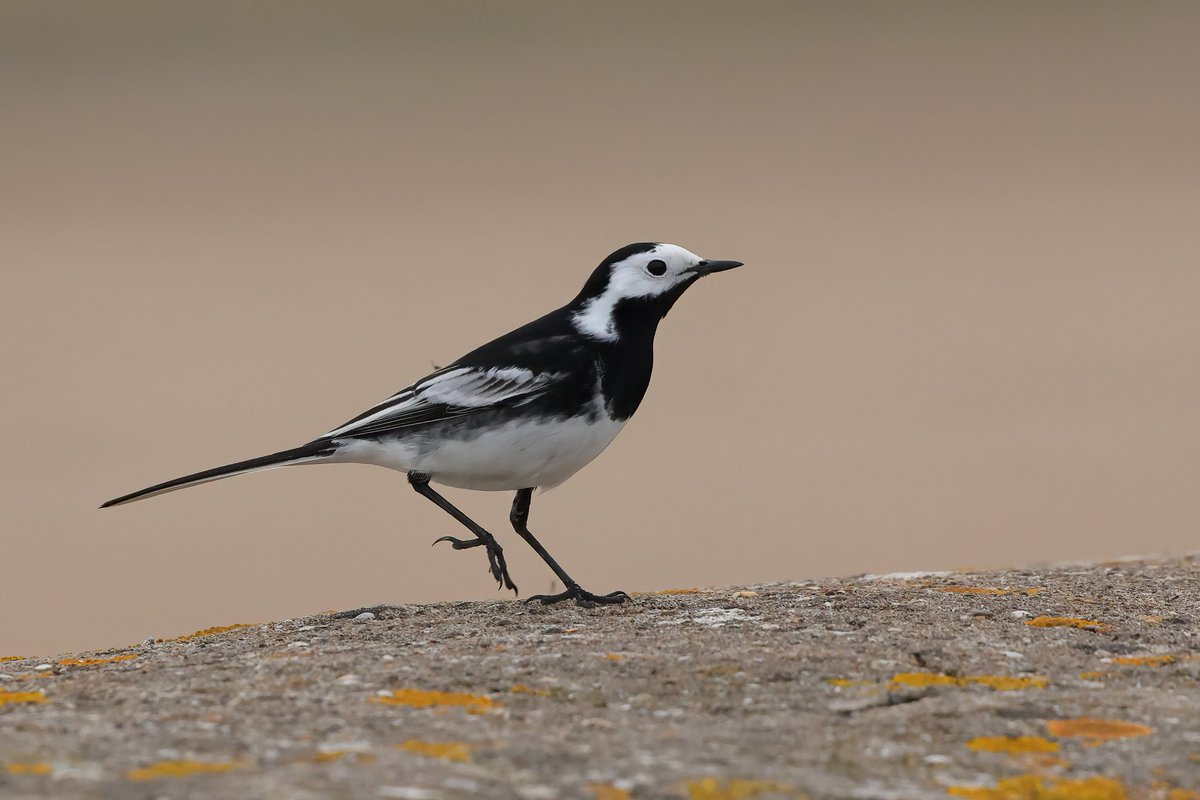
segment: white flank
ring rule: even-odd
[[[558,421],[515,420],[467,438],[443,437],[430,448],[421,446],[419,433],[411,437],[385,438],[381,441],[349,439],[338,441],[336,460],[377,465],[405,472],[415,470],[428,474],[437,483],[459,488],[488,491],[515,490],[525,488],[549,489],[562,483],[594,459],[612,442],[625,423],[602,415],[590,424],[582,417]]]

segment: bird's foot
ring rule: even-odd
[[[444,541],[450,542],[454,550],[463,550],[482,546],[486,548],[489,561],[489,571],[499,585],[498,589],[510,589],[517,595],[518,589],[508,573],[506,562],[503,553],[503,549],[495,539],[490,535],[486,538],[482,537],[466,540],[448,536],[441,537],[434,541],[434,545]]]
[[[577,584],[570,584],[564,592],[551,595],[537,595],[527,598],[525,602],[539,601],[545,605],[556,603],[568,600],[574,600],[576,604],[582,607],[592,607],[596,605],[619,604],[631,600],[630,596],[623,591],[618,590],[604,595],[597,595],[584,590]]]

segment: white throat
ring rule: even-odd
[[[618,290],[610,286],[601,295],[590,300],[578,311],[572,315],[573,325],[581,334],[600,341],[615,341],[618,337],[614,313],[617,304],[622,297]]]

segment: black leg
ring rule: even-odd
[[[533,488],[517,490],[510,514],[510,521],[514,529],[535,551],[544,560],[566,587],[564,592],[553,595],[536,595],[528,598],[526,602],[538,601],[547,604],[573,599],[578,605],[608,604],[621,603],[630,599],[624,591],[617,591],[604,595],[596,595],[582,589],[557,563],[527,528]]]
[[[434,503],[476,535],[475,539],[465,540],[447,536],[439,537],[433,544],[448,541],[456,551],[482,546],[486,547],[492,576],[497,580],[501,588],[510,589],[517,593],[517,588],[508,573],[502,548],[493,536],[453,505],[429,485],[430,477],[422,472],[412,471],[408,473],[408,479],[414,490]]]

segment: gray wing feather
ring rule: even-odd
[[[563,377],[561,373],[536,373],[520,367],[488,368],[465,367],[449,367],[432,374],[417,383],[398,392],[386,400],[343,425],[328,432],[323,438],[359,437],[426,424],[504,406],[521,405],[545,394]]]

